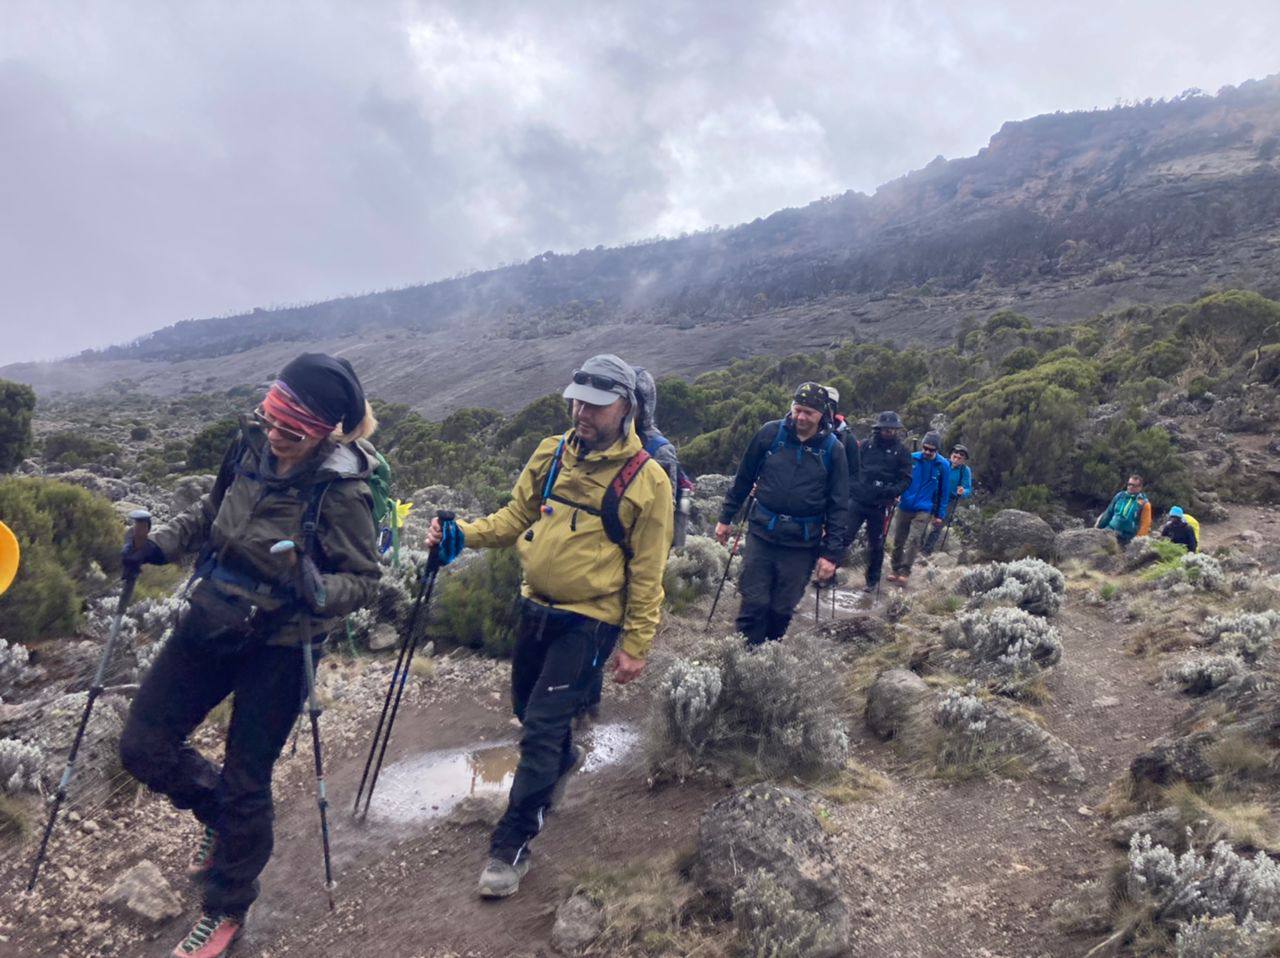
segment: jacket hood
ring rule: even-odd
[[[636,421],[635,425],[638,432],[644,435],[657,429],[656,414],[657,394],[656,383],[652,375],[642,367],[636,367],[636,395],[638,408],[636,414]]]
[[[360,442],[345,444],[335,444],[322,461],[316,471],[317,480],[356,478],[368,479],[373,474],[375,459],[371,448],[363,448]]]

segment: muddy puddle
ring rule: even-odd
[[[371,818],[400,825],[422,824],[447,816],[459,802],[470,796],[507,796],[520,755],[515,739],[455,749],[430,751],[400,761],[383,768],[369,813]],[[614,723],[597,726],[580,739],[589,752],[580,773],[591,773],[618,763],[639,746],[639,731],[630,725]]]

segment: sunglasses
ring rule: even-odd
[[[936,453],[938,448],[930,446],[921,446],[922,450],[927,453]]]
[[[284,438],[292,442],[301,442],[307,438],[305,434],[282,425],[266,416],[262,409],[254,409],[253,416],[254,420],[267,432],[275,430]]]
[[[579,370],[575,370],[572,377],[573,383],[579,385],[587,385],[603,391],[612,392],[621,387],[625,389],[625,384],[609,377],[592,374]]]

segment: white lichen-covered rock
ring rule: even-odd
[[[732,914],[739,936],[742,954],[762,958],[769,956],[808,956],[838,955],[844,951],[844,943],[837,938],[837,929],[828,926],[820,915],[798,906],[794,895],[768,871],[757,868],[734,894],[732,901]]]
[[[948,647],[964,649],[970,654],[965,672],[974,677],[996,677],[1015,681],[1027,679],[1054,665],[1062,658],[1062,643],[1057,631],[1045,620],[1016,608],[1000,607],[987,611],[972,612],[961,616],[955,626],[943,631]]]
[[[1204,695],[1245,671],[1245,664],[1239,656],[1232,654],[1222,655],[1200,655],[1182,662],[1170,670],[1169,677],[1180,685],[1183,691],[1195,695]]]
[[[957,583],[957,591],[971,597],[970,606],[1012,605],[1039,616],[1052,616],[1060,608],[1065,587],[1065,578],[1060,570],[1047,563],[1034,558],[1004,563],[990,563],[973,568],[964,574]]]
[[[940,763],[945,766],[1000,769],[1005,766],[1017,767],[1036,778],[1051,783],[1081,784],[1085,779],[1084,771],[1075,751],[1071,746],[1032,722],[990,701],[981,699],[971,690],[950,689],[937,703],[933,721],[945,734],[941,747]]]
[[[40,748],[13,738],[0,739],[0,790],[6,794],[14,795],[24,792],[38,792],[42,790],[41,773],[44,763],[44,754]]]
[[[879,736],[886,739],[892,738],[920,725],[927,720],[928,713],[933,704],[934,694],[926,682],[917,674],[906,669],[891,669],[880,673],[868,690],[866,698],[865,717],[868,727]]]

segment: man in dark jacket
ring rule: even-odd
[[[1168,519],[1160,531],[1161,536],[1175,543],[1182,545],[1190,552],[1197,552],[1199,547],[1199,524],[1195,518],[1189,515],[1179,506],[1175,505],[1169,510]]]
[[[946,518],[950,485],[950,467],[938,454],[942,437],[936,432],[930,431],[922,438],[920,450],[912,455],[913,467],[911,483],[901,496],[895,520],[893,550],[891,560],[892,572],[888,577],[889,581],[902,585],[906,584],[913,566],[917,549],[928,527],[941,528]],[[920,530],[918,534],[912,534],[918,526]]]
[[[812,574],[821,582],[831,578],[845,549],[848,508],[848,472],[844,449],[832,433],[827,412],[829,398],[823,386],[808,381],[797,388],[789,416],[765,424],[753,438],[741,462],[733,484],[725,497],[715,533],[720,544],[726,544],[734,517],[749,497],[753,499],[748,511],[749,530],[739,588],[742,599],[736,625],[751,645],[782,638]]]
[[[912,456],[897,436],[903,424],[895,411],[879,413],[870,437],[859,444],[860,472],[851,484],[850,527],[848,539],[851,543],[864,522],[867,530],[868,550],[866,578],[866,591],[870,593],[876,590],[881,575],[888,518],[896,500],[912,481]]]

